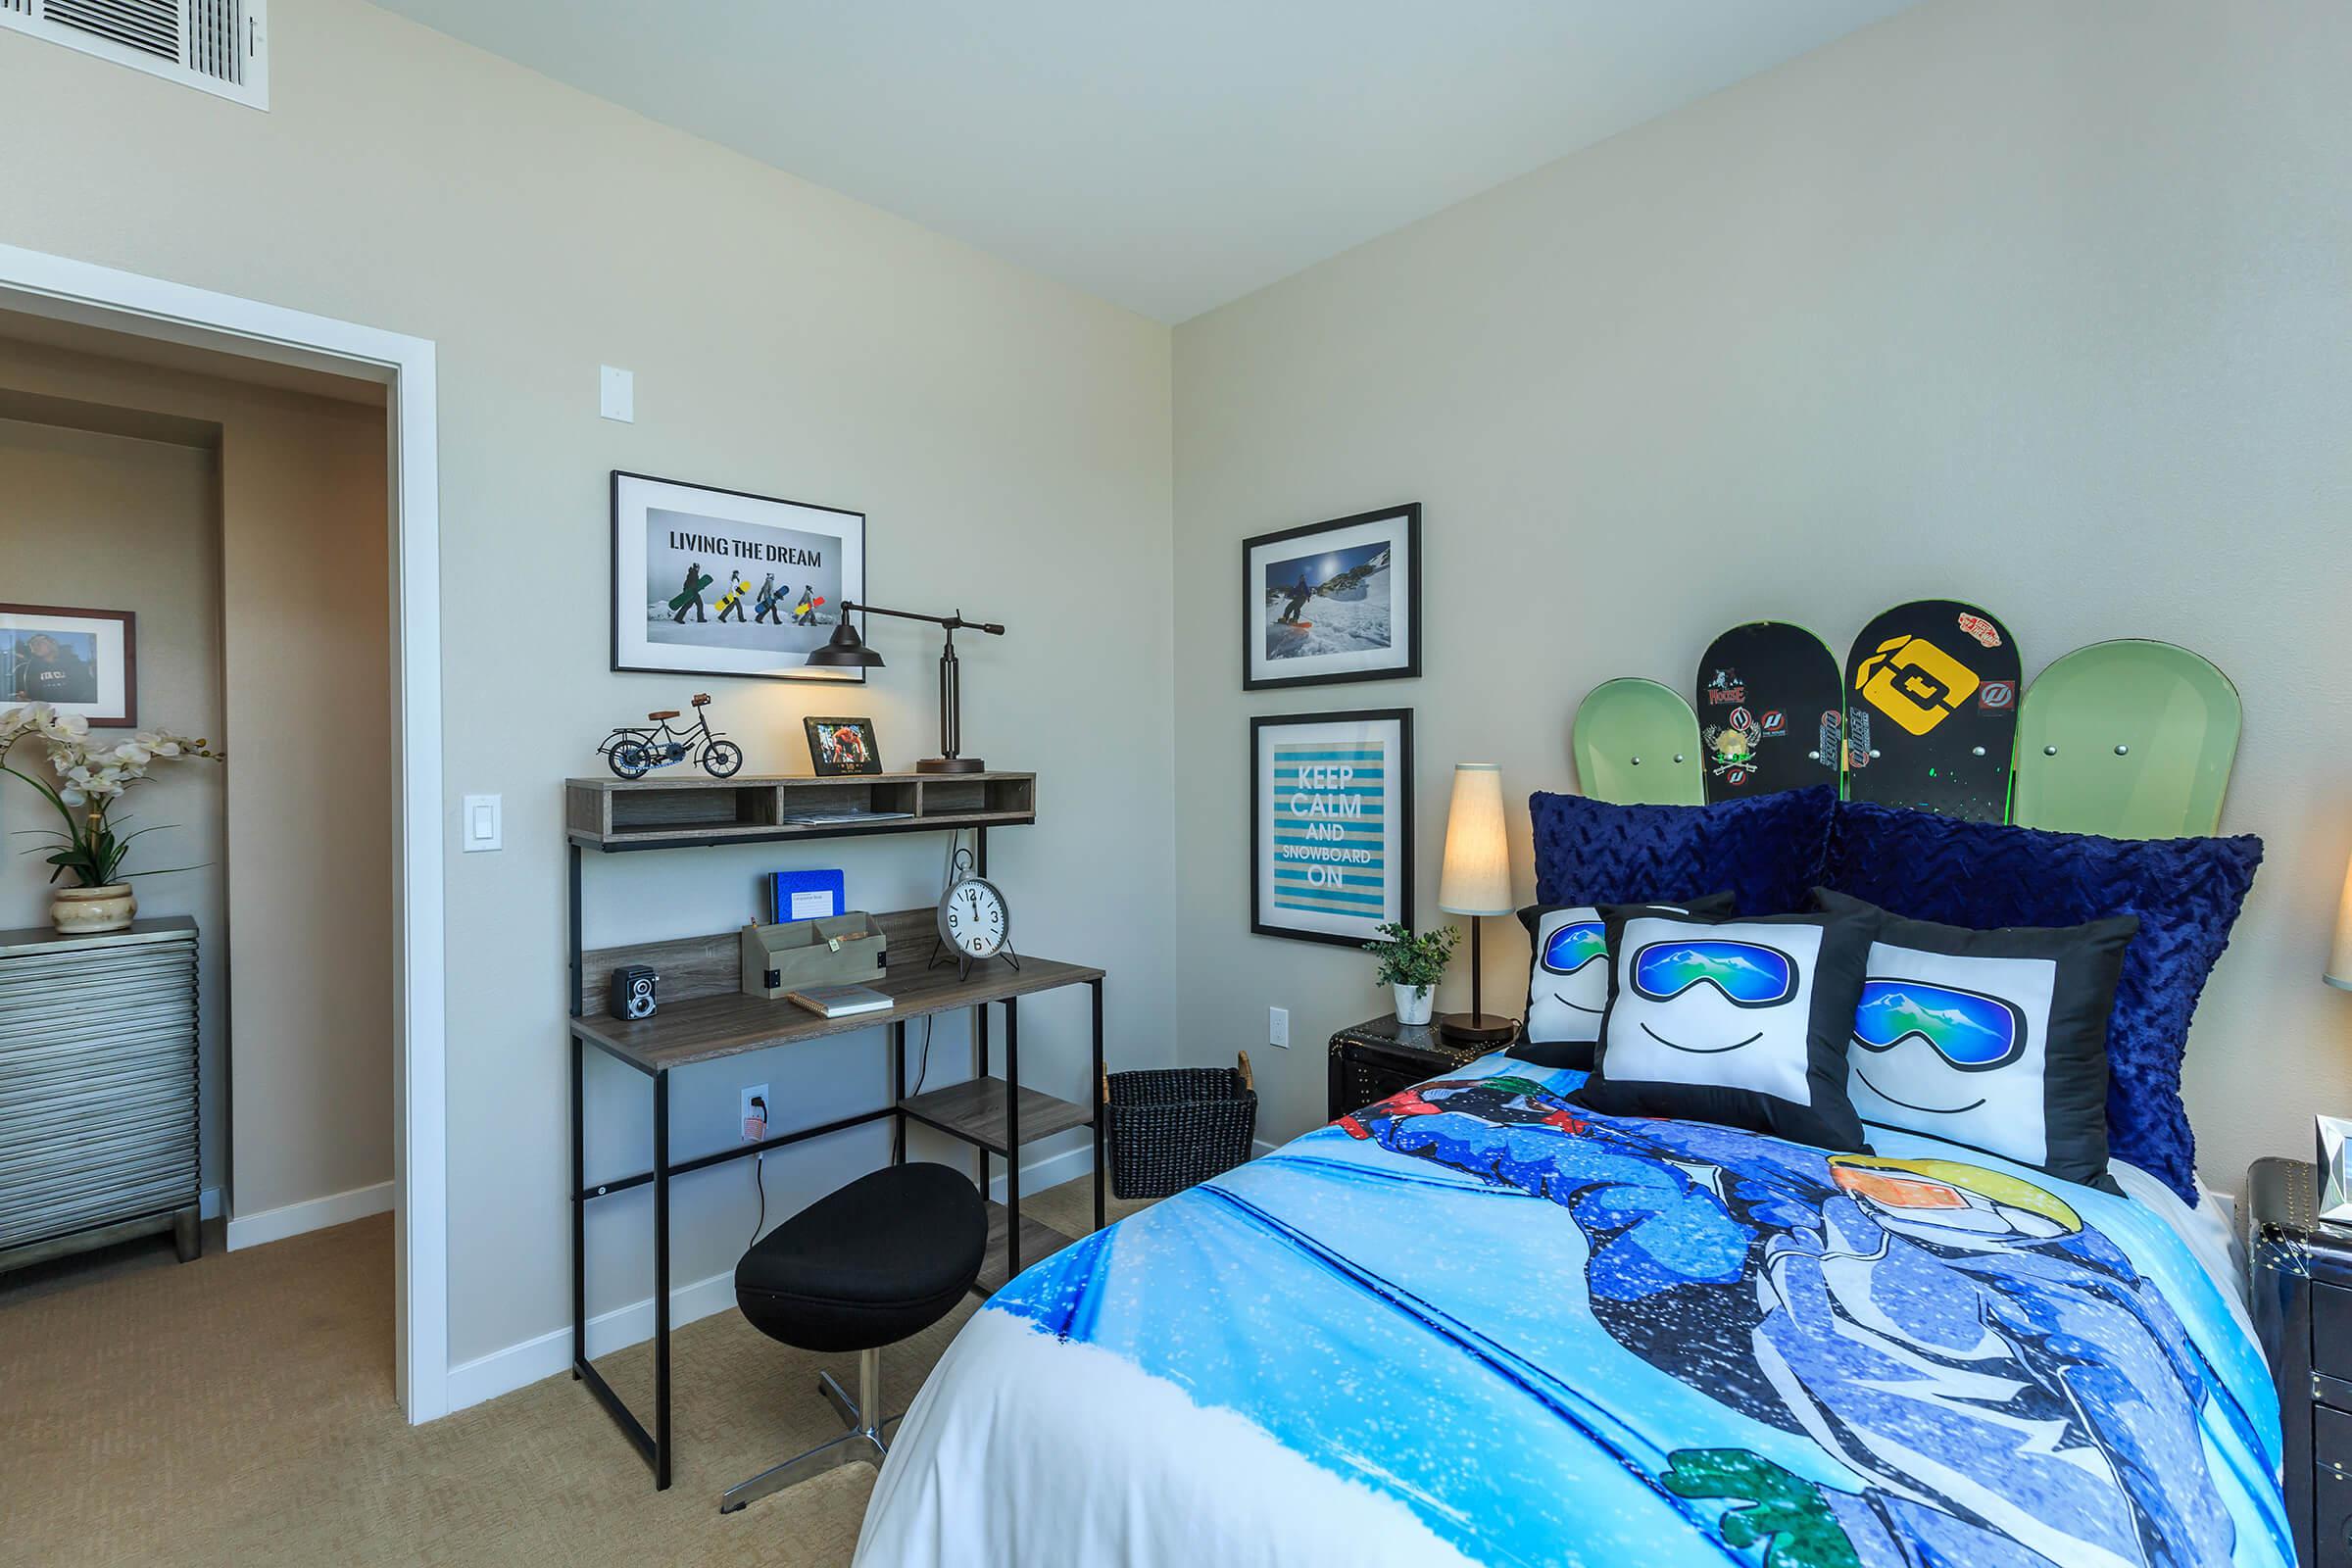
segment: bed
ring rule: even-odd
[[[2280,1433],[2271,1379],[2208,1229],[2162,1184],[2118,1168],[2123,1195],[2078,1185],[1911,1133],[1872,1130],[1873,1154],[1839,1154],[1708,1123],[1598,1116],[1562,1101],[1584,1075],[1495,1056],[1344,1119],[1075,1245],[1018,1277],[970,1320],[913,1404],[875,1487],[857,1560],[873,1568],[964,1564],[1605,1564],[1874,1568],[2178,1568],[2293,1563],[2279,1489]]]

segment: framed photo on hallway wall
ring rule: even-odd
[[[1353,947],[1373,939],[1378,924],[1412,919],[1412,710],[1387,710],[1259,716],[1251,719],[1250,926],[1252,933]]]
[[[62,714],[78,716],[94,727],[136,727],[135,615],[132,612],[0,603],[0,710],[27,703],[48,703]]]
[[[614,470],[612,475],[612,670],[863,683],[864,668],[808,668],[806,658],[829,640],[845,603],[865,600],[865,515],[858,513]]]
[[[1245,539],[1244,544],[1244,690],[1415,677],[1420,674],[1419,503],[1414,503]]]

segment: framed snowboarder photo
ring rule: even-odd
[[[48,705],[62,714],[83,718],[92,727],[136,727],[135,614],[131,612],[0,603],[0,710],[36,702]]]
[[[1419,503],[1414,503],[1245,539],[1243,546],[1244,690],[1416,677],[1420,674]]]
[[[1355,947],[1373,939],[1384,922],[1412,920],[1412,710],[1388,710],[1260,716],[1251,719],[1250,930],[1256,934]]]
[[[841,618],[840,605],[865,599],[865,516],[858,513],[614,470],[612,475],[612,670],[863,683],[863,667],[810,668],[807,656],[825,645]]]
[[[871,719],[860,717],[830,717],[805,716],[804,723],[813,770],[817,776],[835,776],[880,774],[883,769]]]

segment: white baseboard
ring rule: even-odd
[[[1090,1144],[1022,1166],[1021,1185],[1024,1194],[1031,1195],[1089,1174],[1093,1168],[1093,1151]],[[1001,1168],[1002,1161],[992,1161],[992,1168],[998,1168],[998,1173],[992,1177],[989,1198],[1002,1204],[1005,1200],[1005,1178]]]
[[[1275,1151],[1282,1146],[1260,1138],[1253,1140],[1252,1157],[1260,1157]]]
[[[450,1368],[447,1385],[448,1407],[453,1412],[570,1370],[570,1329],[566,1326]],[[586,1332],[590,1359],[652,1338],[654,1300],[649,1297],[591,1318]],[[672,1329],[735,1306],[732,1269],[672,1290]],[[1094,1162],[1091,1145],[1022,1166],[1022,1189],[1029,1195],[1090,1173]],[[1002,1172],[992,1180],[992,1198],[1001,1203],[1005,1196]]]
[[[244,1216],[230,1216],[226,1226],[226,1247],[230,1252],[389,1211],[395,1206],[396,1185],[390,1181]]]
[[[569,1370],[571,1353],[569,1325],[450,1368],[447,1381],[447,1406],[452,1412],[498,1396]],[[587,1325],[587,1347],[590,1360],[652,1338],[653,1331],[653,1298],[649,1297],[592,1318]],[[736,1306],[732,1269],[672,1290],[671,1312],[673,1329]]]

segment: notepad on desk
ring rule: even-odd
[[[894,1004],[890,997],[868,986],[843,984],[811,987],[788,992],[788,1000],[824,1017],[835,1018],[890,1008]]]

